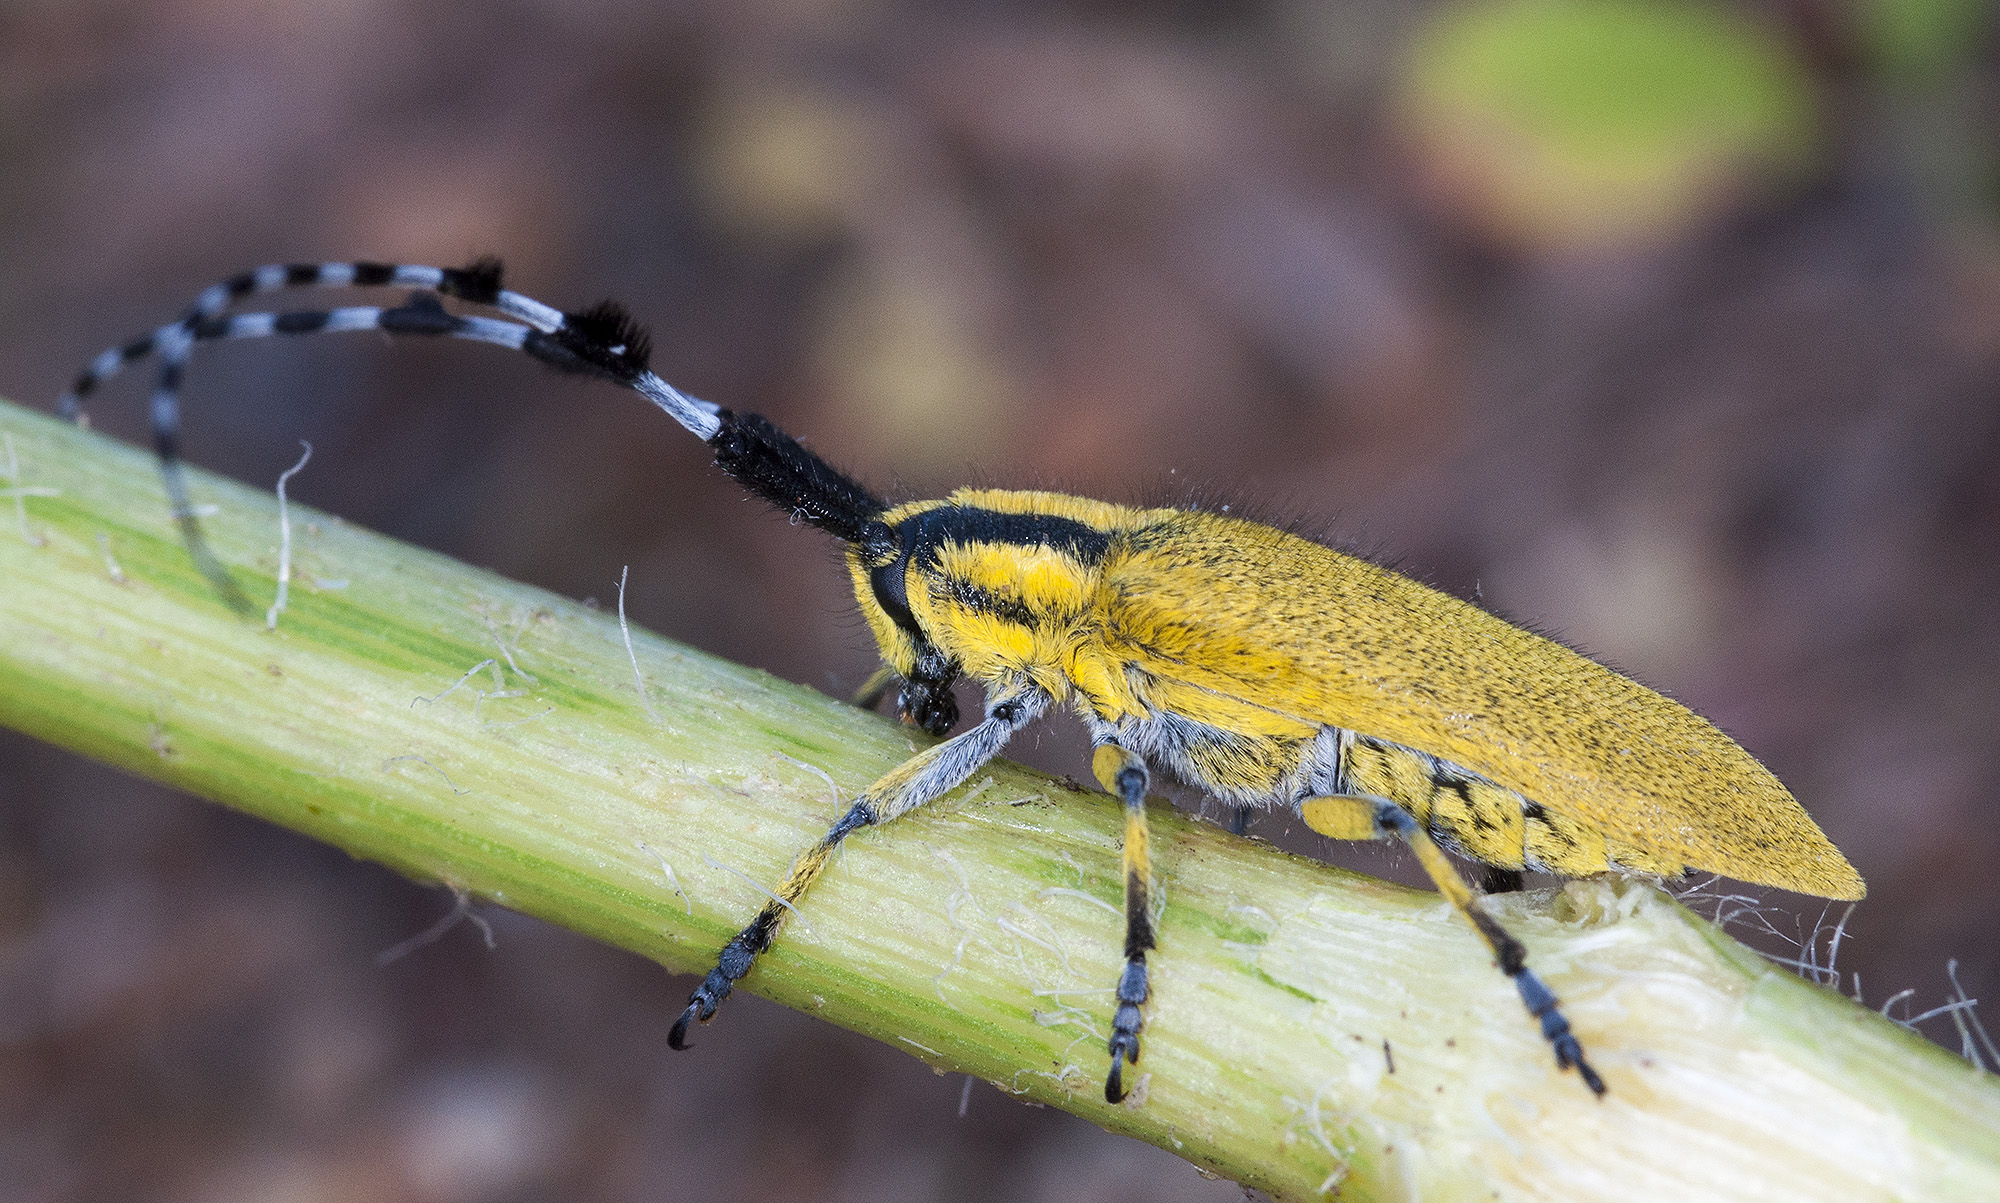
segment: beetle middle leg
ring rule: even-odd
[[[1347,795],[1307,799],[1299,805],[1302,818],[1317,832],[1338,839],[1369,839],[1392,833],[1406,841],[1439,891],[1488,943],[1502,971],[1513,981],[1525,1006],[1538,1021],[1543,1035],[1553,1048],[1560,1068],[1576,1068],[1586,1085],[1600,1097],[1607,1091],[1602,1079],[1584,1057],[1583,1051],[1553,993],[1525,963],[1526,949],[1485,911],[1477,895],[1427,832],[1407,810],[1386,799],[1367,795]]]

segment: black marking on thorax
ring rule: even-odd
[[[922,570],[936,568],[938,547],[945,543],[985,543],[1025,547],[1048,547],[1066,554],[1089,566],[1102,561],[1112,535],[1080,521],[1052,515],[1010,513],[965,506],[944,506],[921,513],[901,524],[905,551]]]
[[[948,591],[953,601],[966,610],[989,615],[1016,626],[1031,627],[1038,625],[1046,616],[1039,614],[1025,602],[999,595],[964,580],[952,579],[948,584]]]
[[[982,543],[1029,548],[1044,547],[1059,551],[1090,567],[1102,562],[1112,535],[1086,523],[1053,515],[1010,513],[974,507],[946,505],[914,515],[897,525],[902,554],[890,563],[870,571],[870,582],[876,601],[900,628],[921,640],[924,636],[909,608],[907,590],[908,572],[912,569],[929,574],[937,571],[941,545]],[[994,597],[967,582],[952,582],[952,596],[962,604],[1027,626],[1035,617],[1026,607]]]

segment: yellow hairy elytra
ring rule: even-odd
[[[964,543],[941,550],[934,581],[913,592],[911,607],[928,618],[932,637],[981,681],[1021,672],[1092,719],[1113,723],[1164,710],[1234,734],[1227,751],[1197,755],[1198,783],[1223,799],[1247,803],[1292,771],[1311,736],[1329,725],[1421,752],[1468,770],[1543,813],[1503,823],[1513,845],[1487,840],[1474,820],[1430,815],[1430,777],[1402,785],[1391,766],[1370,765],[1383,793],[1416,810],[1476,860],[1504,868],[1535,867],[1575,877],[1622,867],[1671,876],[1692,869],[1834,899],[1860,899],[1863,881],[1780,782],[1727,735],[1686,707],[1563,645],[1394,572],[1261,523],[1201,511],[1126,508],[1052,493],[961,490],[943,502],[919,502],[889,512],[891,523],[944,507],[1057,517],[1106,533],[1106,554],[1092,564],[1055,548]],[[859,551],[849,551],[859,601],[889,664],[907,678],[915,650],[873,595]],[[1021,607],[1006,619],[956,589],[958,581]]]
[[[869,787],[794,865],[767,905],[724,947],[668,1035],[678,1049],[747,975],[846,837],[931,802],[962,782],[1051,707],[1068,704],[1091,732],[1095,777],[1124,803],[1125,965],[1113,991],[1106,1100],[1123,1100],[1122,1069],[1138,1060],[1155,938],[1146,797],[1156,767],[1237,807],[1287,807],[1330,838],[1405,840],[1444,897],[1484,938],[1558,1059],[1600,1096],[1607,1091],[1550,991],[1445,854],[1447,848],[1508,875],[1526,869],[1579,877],[1617,871],[1672,877],[1694,869],[1842,900],[1862,897],[1863,882],[1782,785],[1735,742],[1685,707],[1557,643],[1395,573],[1261,523],[1193,509],[1124,507],[1055,493],[972,489],[891,508],[766,420],[689,397],[649,370],[647,335],[615,304],[571,314],[503,288],[499,262],[486,258],[460,269],[362,262],[262,266],[209,288],[179,321],[97,357],[62,398],[65,414],[129,362],[158,352],[163,365],[150,410],[167,490],[195,561],[228,599],[248,605],[201,539],[176,456],[179,380],[198,341],[352,330],[462,338],[518,350],[550,367],[630,387],[704,440],[726,474],[787,513],[844,541],[857,598],[886,663],[857,701],[873,706],[894,686],[903,719],[941,738],[959,722],[953,684],[967,678],[987,692],[982,719],[918,753]],[[229,313],[241,297],[281,288],[387,286],[417,290],[404,305],[279,314]],[[500,316],[451,313],[442,298],[490,308]]]

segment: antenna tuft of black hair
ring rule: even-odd
[[[630,386],[649,370],[650,340],[645,330],[618,304],[607,301],[580,313],[565,313],[561,326],[550,334],[532,330],[523,341],[522,350],[552,368],[567,373],[591,375]]]
[[[607,300],[580,314],[566,314],[564,329],[573,329],[597,348],[601,354],[615,360],[626,373],[634,377],[648,369],[650,358],[650,335],[621,304]]]
[[[476,304],[491,305],[496,303],[502,288],[503,266],[501,260],[493,256],[482,256],[463,268],[444,269],[437,292]]]
[[[577,325],[581,331],[631,366],[635,372],[646,370],[650,356],[650,339],[646,330],[617,302],[606,300],[580,315],[572,315],[566,323]]]
[[[413,292],[403,307],[382,310],[377,320],[378,327],[389,334],[448,336],[466,327],[466,319],[449,313],[432,293]],[[326,314],[279,315],[276,325],[281,332],[310,333],[324,326]],[[317,326],[303,324],[302,319],[320,318]],[[288,321],[293,327],[287,330]]]

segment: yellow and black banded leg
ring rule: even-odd
[[[1150,852],[1145,800],[1150,778],[1145,762],[1134,753],[1113,743],[1100,744],[1094,753],[1093,770],[1103,787],[1124,801],[1125,824],[1123,844],[1124,891],[1126,926],[1125,946],[1126,964],[1118,982],[1112,1034],[1108,1044],[1111,1061],[1104,1094],[1108,1102],[1115,1104],[1123,1101],[1122,1070],[1127,1061],[1136,1065],[1140,1053],[1139,1034],[1145,1021],[1141,1010],[1149,995],[1146,953],[1156,945],[1150,909]]]
[[[851,698],[851,705],[864,710],[875,711],[889,690],[898,684],[899,678],[895,670],[885,665],[876,670]]]
[[[1524,1004],[1540,1025],[1542,1033],[1553,1049],[1560,1069],[1576,1068],[1586,1085],[1600,1097],[1607,1091],[1603,1081],[1588,1062],[1554,994],[1525,964],[1526,948],[1485,911],[1475,893],[1425,829],[1406,809],[1380,797],[1356,795],[1308,799],[1299,810],[1309,826],[1322,834],[1341,839],[1369,839],[1393,832],[1408,844],[1440,892],[1489,944],[1502,971],[1513,981]]]
[[[857,828],[885,823],[948,792],[993,757],[1014,733],[1040,715],[1050,702],[1047,693],[1030,685],[1023,685],[989,699],[986,719],[962,734],[917,754],[870,786],[814,846],[799,857],[768,903],[751,923],[729,941],[671,1029],[667,1040],[674,1050],[686,1049],[687,1030],[693,1022],[706,1022],[774,940],[790,909],[825,869],[838,845]]]

